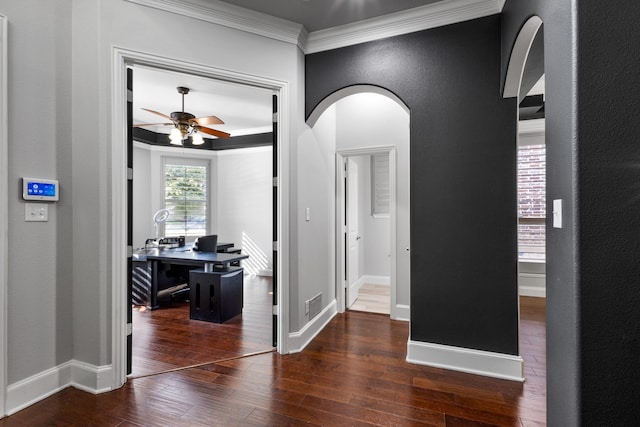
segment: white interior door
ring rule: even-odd
[[[347,176],[346,207],[347,211],[346,215],[347,221],[347,266],[347,296],[346,294],[347,307],[350,307],[358,297],[358,284],[360,276],[359,265],[359,247],[360,239],[358,221],[359,216],[358,205],[358,166],[356,162],[347,157]]]

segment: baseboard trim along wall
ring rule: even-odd
[[[288,353],[296,353],[301,352],[318,333],[323,330],[326,325],[337,315],[337,302],[335,299],[315,317],[303,327],[300,331],[291,333],[289,334],[288,345]]]
[[[409,322],[410,320],[410,309],[409,305],[400,304],[396,304],[395,309],[392,311],[391,316],[392,320],[405,321]]]
[[[97,394],[111,390],[112,377],[113,373],[111,365],[100,367],[72,360],[37,374],[8,386],[6,398],[6,405],[7,415],[13,414],[58,392],[70,386],[77,388],[90,393]]]
[[[375,284],[376,285],[390,285],[390,277],[388,276],[381,276],[365,275],[360,278],[359,283]]]
[[[524,296],[546,298],[546,275],[542,274],[532,273],[519,273],[519,278],[518,282],[519,286],[519,295]]]
[[[407,362],[490,377],[522,382],[524,381],[523,365],[523,359],[519,356],[463,348],[409,340],[407,348]]]

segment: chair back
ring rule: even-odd
[[[217,252],[217,241],[218,235],[208,235],[206,236],[202,236],[197,239],[194,245],[194,250],[205,252]]]

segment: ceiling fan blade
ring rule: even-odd
[[[214,136],[221,138],[226,138],[230,136],[230,134],[225,132],[204,127],[198,127],[198,131]]]
[[[164,114],[150,109],[145,108],[141,108],[144,110],[151,113],[158,115],[167,119],[173,122],[173,120],[171,117]]]
[[[173,123],[145,123],[141,124],[134,124],[133,127],[139,127],[152,126],[169,125],[173,125]]]
[[[207,117],[194,118],[189,121],[194,122],[201,126],[208,125],[214,125],[225,124],[222,120],[215,116],[205,116]]]

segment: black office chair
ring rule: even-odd
[[[206,236],[201,236],[195,241],[193,249],[197,251],[206,252],[217,252],[217,243],[218,235],[208,235]]]

